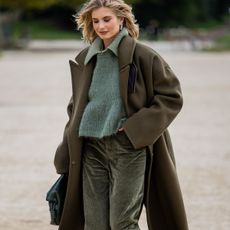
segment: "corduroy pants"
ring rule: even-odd
[[[143,205],[144,189],[144,182],[146,163],[146,148],[135,150],[125,133],[122,131],[112,135],[101,139],[95,138],[85,138],[83,158],[83,198],[85,222],[85,226],[84,230],[124,230],[129,229],[140,230],[138,222]]]

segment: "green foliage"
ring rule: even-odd
[[[28,21],[19,21],[14,24],[14,37],[16,40],[21,37],[26,35],[30,38],[35,39],[79,39],[81,35],[78,31],[67,31],[59,28],[51,24],[44,20],[32,20]]]
[[[229,0],[159,0],[125,0],[127,3],[132,4],[134,11],[135,16],[138,22],[142,28],[146,28],[152,20],[158,21],[160,29],[161,28],[184,26],[192,28],[195,26],[206,25],[210,22],[219,23],[223,21],[225,16],[229,14],[228,9],[230,6]],[[61,11],[57,13],[58,16],[63,15],[62,10],[69,9],[78,10],[79,8],[86,0],[0,0],[0,8],[9,9],[17,12],[21,12],[28,15],[32,15],[37,12],[42,12],[47,9],[51,9],[56,7],[60,7]]]
[[[153,19],[159,21],[161,27],[174,27],[182,25],[189,27],[192,25],[197,24],[201,22],[204,23],[210,20],[214,20],[221,21],[224,16],[228,14],[228,8],[230,7],[230,3],[226,3],[230,0],[192,0],[194,1],[188,0],[140,0],[134,4],[135,12],[138,20],[144,27],[148,25],[149,21]]]
[[[57,4],[58,0],[0,0],[0,6],[10,9],[15,10],[20,10],[37,9],[43,9],[55,4]]]
[[[40,9],[44,9],[49,7],[53,5],[62,5],[70,7],[74,9],[82,4],[86,2],[86,0],[0,0],[0,6],[8,9],[19,10],[23,10]],[[126,2],[130,4],[134,3],[137,1],[141,1],[139,0],[127,0]]]
[[[75,9],[76,7],[84,3],[85,2],[87,1],[83,0],[59,0],[59,1],[61,5],[70,7]]]
[[[59,2],[63,5],[70,6],[68,7],[76,8],[76,7],[81,5],[87,1],[85,0],[59,0]],[[142,0],[125,0],[126,3],[131,4],[132,4],[136,2],[140,2]]]
[[[226,51],[228,50],[229,52],[230,48],[230,33],[227,34],[220,38],[216,41],[216,44],[213,50],[216,51]]]

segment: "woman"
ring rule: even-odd
[[[82,30],[84,40],[90,43],[90,46],[80,52],[75,59],[76,62],[70,60],[73,93],[67,109],[69,120],[65,128],[63,139],[56,152],[55,159],[55,165],[58,173],[68,173],[67,192],[59,230],[107,230],[140,229],[138,223],[143,203],[146,207],[148,226],[150,230],[188,230],[187,223],[181,194],[176,173],[172,147],[167,129],[182,107],[182,99],[179,81],[165,61],[154,51],[137,41],[139,30],[129,5],[120,0],[91,0],[85,4],[76,17],[78,28]]]

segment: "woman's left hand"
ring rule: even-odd
[[[122,128],[118,129],[118,131],[123,131],[124,129],[125,128]]]

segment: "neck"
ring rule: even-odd
[[[103,40],[103,45],[105,50],[111,43],[112,43],[113,39],[109,39],[111,40]]]

